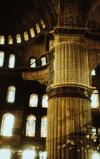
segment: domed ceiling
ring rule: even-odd
[[[57,14],[60,15],[57,12],[58,0],[12,0],[6,1],[8,0],[3,0],[1,4],[0,5],[0,44],[9,44],[20,43],[23,41],[27,41],[31,38],[34,38],[44,30],[48,28],[52,28],[55,24],[57,19]],[[98,26],[100,24],[98,20],[99,19],[100,7],[96,7],[96,8],[97,9],[91,13],[95,12],[93,17],[92,15],[92,21],[95,21]],[[90,3],[85,0],[84,3],[83,2],[83,0],[78,1],[83,3],[81,4],[85,4],[81,6],[86,6],[85,2]],[[91,15],[90,13],[89,20],[88,19],[90,25],[91,19]],[[66,2],[68,0],[61,0],[61,2],[65,1]],[[86,7],[82,7],[84,12],[84,8]]]
[[[22,39],[24,39],[24,41],[26,41],[30,38],[28,37],[34,37],[35,35],[36,34],[41,32],[41,30],[45,29],[46,26],[53,25],[54,23],[54,15],[53,17],[52,14],[54,12],[50,11],[54,8],[51,7],[51,3],[49,3],[49,0],[48,1],[44,0],[12,0],[6,1],[8,0],[3,0],[1,4],[0,5],[0,44],[8,43],[9,44],[13,44],[14,42],[14,40],[18,42],[16,43],[21,43]],[[52,15],[52,18],[49,17],[51,17]],[[22,36],[23,33],[23,37]]]
[[[15,0],[17,1],[12,0],[6,1],[8,0],[3,0],[2,3],[1,5],[0,3],[0,33],[3,34],[7,33],[10,34],[14,33],[19,31],[20,32],[25,29],[26,29],[28,25],[32,25],[39,17],[41,14],[40,10],[41,11],[39,3],[38,5],[38,0],[37,1],[33,0]]]

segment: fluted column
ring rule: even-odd
[[[83,157],[79,157],[83,154],[80,149],[71,147],[69,145],[75,146],[73,142],[70,138],[71,133],[72,134],[78,133],[85,133],[86,129],[85,125],[89,123],[90,123],[91,119],[90,104],[89,95],[90,95],[89,84],[89,78],[88,57],[87,50],[85,47],[84,42],[84,38],[82,37],[70,35],[63,35],[65,36],[59,35],[55,35],[54,43],[54,47],[52,51],[50,52],[49,57],[49,78],[48,89],[47,89],[49,97],[48,116],[48,129],[47,144],[48,158],[51,159],[74,159],[76,153],[76,159],[79,159]],[[86,149],[84,152],[84,159],[88,159],[86,155],[85,154]]]

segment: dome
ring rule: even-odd
[[[50,4],[44,0],[43,1],[37,0],[29,0],[31,1],[23,0],[19,0],[13,1],[15,0],[10,0],[8,1],[4,0],[0,5],[0,44],[8,43],[9,44],[13,44],[14,39],[16,42],[17,43],[21,43],[21,42],[24,38],[24,41],[28,41],[29,37],[33,37],[32,38],[36,35],[34,34],[38,34],[42,31],[41,30],[45,29],[45,27],[51,25],[51,27],[54,23],[54,18],[55,17],[50,14],[52,14],[51,7],[52,9],[51,4]],[[44,7],[44,3],[45,5],[47,7]],[[52,16],[53,18],[50,18],[50,16]]]
[[[21,0],[21,1],[19,0],[15,1],[11,0],[7,1],[6,0],[2,1],[2,4],[0,4],[0,34],[12,34],[24,31],[26,29],[30,26],[34,25],[35,22],[38,21],[39,18],[43,16],[43,13],[41,5],[39,1],[40,0],[35,1],[35,0],[26,1],[28,0]]]

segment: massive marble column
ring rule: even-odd
[[[54,33],[54,45],[49,54],[49,68],[48,72],[49,74],[48,81],[49,81],[47,90],[49,98],[48,115],[48,129],[47,144],[48,158],[51,159],[88,159],[88,149],[87,147],[75,147],[75,145],[77,146],[79,141],[81,145],[83,141],[78,137],[86,133],[86,125],[91,122],[90,101],[89,73],[88,60],[88,56],[87,49],[84,42],[85,40],[83,35],[75,34],[77,35],[71,34],[61,34],[57,32],[58,33]],[[76,139],[72,140],[72,138],[73,134],[77,136]]]

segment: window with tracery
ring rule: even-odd
[[[7,98],[7,102],[10,103],[14,103],[15,99],[15,94],[16,88],[14,86],[10,86],[8,87]]]
[[[26,128],[26,136],[33,137],[35,136],[35,132],[36,122],[36,117],[34,115],[30,115],[27,117]]]
[[[48,106],[48,95],[44,94],[46,95],[43,95],[42,102],[42,106],[43,108],[47,108]]]
[[[30,97],[29,102],[29,106],[32,107],[37,107],[38,103],[38,95],[36,94],[31,94]]]
[[[48,126],[47,121],[47,117],[45,115],[43,118],[42,116],[41,123],[41,137],[47,137],[47,124]]]
[[[7,113],[3,115],[1,127],[1,134],[4,136],[12,136],[14,123],[14,115],[10,114],[11,113]]]
[[[4,52],[2,51],[0,51],[0,67],[2,67],[4,63]]]
[[[14,54],[10,54],[9,56],[8,67],[10,68],[14,68],[15,66],[15,55]]]

